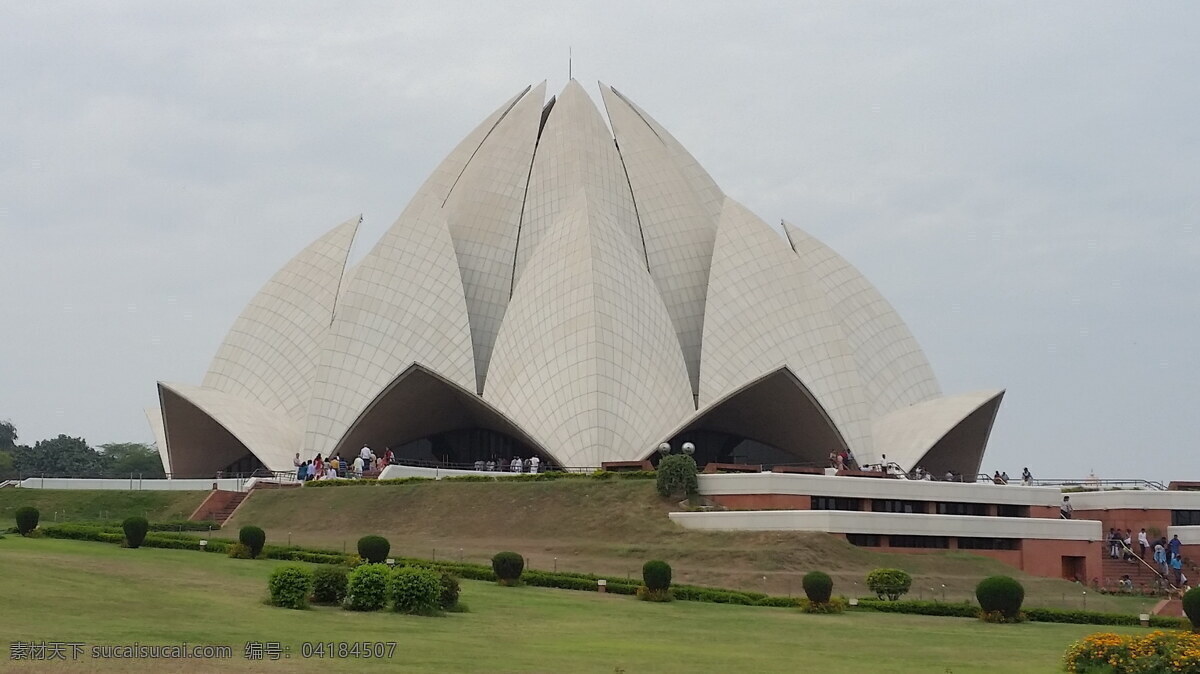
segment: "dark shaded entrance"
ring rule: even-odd
[[[530,436],[484,400],[418,364],[414,364],[398,376],[362,413],[338,443],[335,452],[345,457],[356,456],[362,446],[367,445],[380,454],[384,448],[392,448],[398,460],[418,461],[437,465],[464,464],[468,467],[476,460],[510,460],[514,456],[529,458],[536,454],[545,468],[557,465]]]
[[[695,459],[700,466],[714,462],[771,466],[776,465],[827,466],[829,451],[846,449],[845,441],[827,413],[803,383],[785,366],[756,380],[708,408],[706,412],[675,433],[669,441],[676,452],[687,441],[696,445]],[[658,453],[654,451],[648,458],[656,462]]]

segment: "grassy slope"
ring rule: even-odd
[[[790,610],[691,603],[647,604],[631,598],[533,588],[502,588],[487,583],[463,582],[463,598],[472,612],[439,618],[418,618],[388,614],[356,614],[327,607],[303,612],[272,608],[261,603],[274,562],[239,560],[187,551],[148,549],[130,550],[104,544],[9,536],[0,541],[0,577],[6,579],[2,605],[26,609],[0,611],[0,631],[7,640],[61,640],[87,643],[214,644],[234,646],[235,659],[217,664],[210,661],[94,660],[79,665],[101,671],[194,672],[220,670],[291,672],[390,671],[649,672],[745,671],[764,672],[1056,672],[1063,649],[1072,641],[1099,629],[1091,626],[1036,624],[990,625],[971,620],[858,612],[835,616],[809,616]],[[303,660],[298,657],[300,641],[395,641],[399,644],[392,660]],[[247,662],[241,656],[245,641],[290,643],[294,656],[286,662]],[[12,663],[5,652],[6,671],[56,671],[47,663]]]
[[[242,507],[226,529],[252,523],[265,528],[270,541],[353,549],[357,538],[372,532],[388,536],[397,555],[449,557],[484,563],[497,551],[510,548],[527,556],[531,567],[638,577],[643,561],[660,557],[673,565],[677,582],[733,587],[781,594],[800,593],[800,577],[812,569],[824,569],[834,577],[838,594],[865,595],[865,573],[882,566],[900,567],[915,575],[912,598],[942,598],[942,583],[947,601],[973,599],[974,586],[982,577],[999,573],[1018,576],[1026,586],[1030,605],[1081,607],[1083,597],[1076,585],[1062,581],[1030,577],[989,558],[963,553],[895,554],[870,551],[825,534],[789,532],[705,532],[684,530],[666,517],[673,505],[658,497],[651,482],[581,480],[537,483],[421,483],[374,487],[321,488],[256,492]],[[1152,605],[1146,601],[1096,596],[1088,596],[1086,608],[1136,614]]]
[[[42,523],[52,523],[56,519],[78,521],[102,519],[121,519],[139,514],[153,520],[186,519],[210,492],[204,491],[129,491],[107,490],[51,490],[16,488],[0,489],[0,527],[6,528],[14,525],[14,511],[27,505],[39,508]]]

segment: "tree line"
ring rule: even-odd
[[[143,443],[110,443],[93,447],[83,438],[60,434],[56,437],[35,442],[32,446],[17,443],[19,437],[16,427],[9,421],[0,421],[0,480],[40,475],[82,477],[128,477],[132,474],[148,478],[166,477],[158,452],[154,446]]]

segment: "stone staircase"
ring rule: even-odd
[[[1135,560],[1131,561],[1126,561],[1122,559],[1111,559],[1108,555],[1108,550],[1106,546],[1102,562],[1102,575],[1100,579],[1103,586],[1107,588],[1116,588],[1118,582],[1124,575],[1128,574],[1132,580],[1136,590],[1153,587],[1158,575],[1152,568]],[[1153,567],[1153,562],[1147,558],[1148,563]]]
[[[188,518],[193,521],[212,521],[221,526],[225,524],[245,499],[249,496],[249,492],[243,492],[220,490],[214,489]]]
[[[212,519],[223,526],[229,519],[240,504],[249,496],[249,492],[235,492],[233,496],[228,500],[223,507],[213,513]]]

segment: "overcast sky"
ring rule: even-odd
[[[1200,3],[758,3],[754,2],[572,3],[36,3],[0,1],[0,419],[11,419],[25,443],[67,432],[92,442],[153,441],[142,408],[156,403],[156,380],[199,383],[218,345],[242,307],[278,267],[325,230],[360,213],[365,218],[352,258],[359,258],[394,220],[435,164],[486,115],[526,85],[547,79],[551,93],[566,83],[568,47],[574,52],[574,74],[597,99],[596,79],[619,88],[678,137],[727,192],[769,222],[787,219],[826,242],[858,267],[898,309],[923,347],[947,394],[994,386],[1007,389],[982,469],[1018,473],[1026,464],[1040,477],[1200,478],[1197,334],[1200,310]]]

